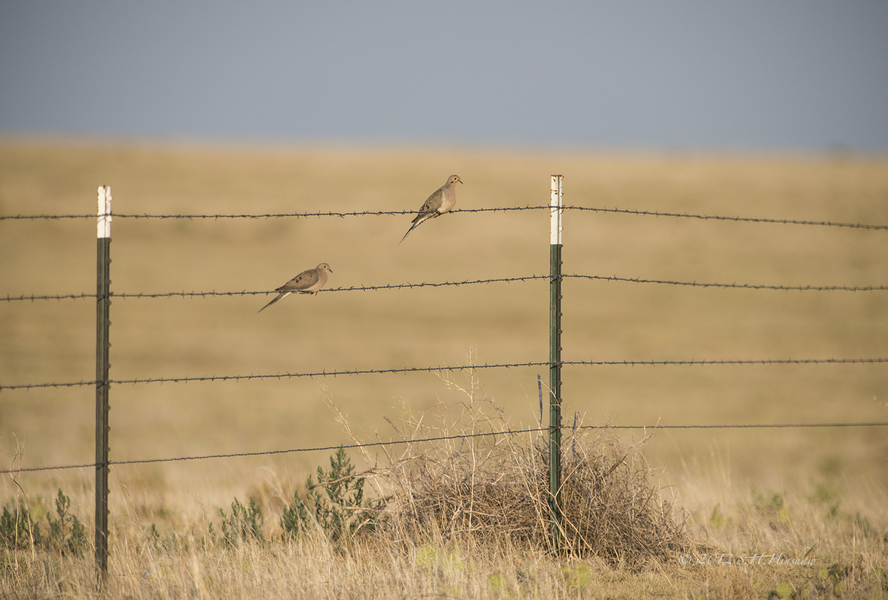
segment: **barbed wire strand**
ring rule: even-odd
[[[31,384],[26,384],[4,385],[0,384],[0,392],[7,390],[26,390],[42,388],[54,388],[77,387],[83,387],[96,385],[97,381],[93,380],[83,380],[76,382],[47,383]]]
[[[441,282],[430,282],[374,285],[368,286],[357,286],[320,289],[317,293],[386,290],[408,289],[412,288],[457,286],[511,282],[518,282],[541,279],[550,279],[549,275],[531,275],[527,276]],[[179,297],[203,297],[264,295],[277,294],[276,290],[264,291],[214,292],[184,292],[140,293],[111,293],[113,298],[133,299]],[[96,298],[96,294],[83,294],[14,296],[0,297],[0,301],[21,301],[56,300]]]
[[[888,358],[884,357],[871,358],[783,359],[711,359],[689,360],[647,360],[637,361],[633,360],[615,361],[562,361],[561,365],[586,366],[741,366],[764,365],[808,365],[831,364],[869,364],[888,363]]]
[[[820,292],[835,291],[860,292],[888,291],[888,286],[883,285],[871,286],[854,286],[834,285],[830,286],[802,285],[798,286],[788,285],[754,284],[706,282],[696,282],[633,278],[629,278],[614,276],[607,276],[572,274],[563,274],[561,278],[571,278],[634,283],[711,288],[724,288],[762,290],[793,291],[816,291]]]
[[[841,222],[807,220],[728,216],[665,212],[630,209],[608,208],[577,206],[565,206],[564,210],[595,211],[593,212],[624,214],[640,216],[645,216],[724,221],[772,224],[848,228],[872,230],[888,230],[888,225]]]
[[[523,362],[454,366],[392,368],[388,369],[344,370],[291,373],[208,376],[168,378],[118,379],[109,380],[109,385],[204,382],[327,377],[380,374],[431,373],[443,371],[460,371],[482,369],[506,368],[549,367],[553,364],[549,362]],[[786,365],[856,364],[871,364],[888,363],[888,357],[870,358],[740,359],[651,360],[573,361],[561,361],[560,365],[571,366],[719,366]],[[84,380],[75,382],[5,385],[0,385],[0,390],[24,390],[38,388],[53,388],[87,386],[96,385],[97,381]]]
[[[118,461],[109,461],[107,466],[136,465],[216,459],[225,459],[329,451],[388,446],[423,443],[505,435],[514,435],[530,433],[548,433],[549,427],[538,427],[529,429],[460,434],[417,439],[382,441],[365,443],[343,444],[332,446],[265,451],[235,453]],[[772,429],[795,428],[847,428],[870,427],[888,427],[888,422],[858,422],[854,423],[801,423],[779,424],[726,424],[696,425],[584,425],[576,427],[576,429],[662,430],[683,429]],[[23,467],[15,469],[0,470],[0,474],[14,474],[55,470],[64,470],[97,467],[98,463],[41,467]],[[567,430],[574,429],[573,425],[563,425],[560,429]]]
[[[631,215],[706,220],[771,224],[847,228],[870,230],[888,230],[888,225],[826,221],[713,215],[599,207],[571,205],[562,207],[562,210],[572,210]],[[242,214],[126,214],[114,214],[114,218],[133,219],[155,219],[159,220],[174,219],[201,220],[236,219],[305,218],[369,216],[398,216],[416,214],[413,210],[346,211],[342,212],[330,211],[294,213]],[[529,206],[474,208],[453,208],[450,213],[503,212],[533,210],[551,210],[549,205]],[[75,215],[0,215],[0,220],[92,219],[97,215],[73,214]]]
[[[423,367],[412,367],[381,369],[324,371],[295,373],[238,375],[170,378],[155,378],[116,380],[109,380],[109,384],[115,385],[132,384],[176,383],[253,380],[260,379],[280,379],[326,377],[353,375],[386,374],[400,374],[425,372],[430,373],[442,371],[453,371],[498,368],[514,368],[538,366],[549,366],[548,362],[526,362],[524,363],[508,363],[458,366]],[[97,381],[82,381],[56,384],[49,383],[41,384],[0,385],[0,391],[8,389],[26,389],[40,387],[69,387],[95,385]]]
[[[847,292],[865,292],[888,291],[888,285],[862,286],[831,285],[827,286],[809,285],[757,284],[683,281],[575,274],[564,274],[560,277],[567,279],[584,279],[613,282],[621,282],[641,284],[653,284],[692,287],[758,290],[830,292],[840,291]],[[327,293],[407,289],[433,287],[456,287],[463,286],[551,279],[551,275],[531,275],[527,276],[481,279],[457,281],[409,283],[343,287],[322,289],[316,293]],[[144,299],[180,297],[184,298],[265,295],[275,294],[277,291],[244,291],[221,292],[213,291],[201,292],[117,293],[112,292],[112,297],[119,299]],[[95,294],[80,293],[82,294],[13,296],[0,297],[0,301],[12,302],[17,301],[62,300],[96,298]]]
[[[130,219],[143,219],[164,220],[177,219],[192,220],[247,219],[296,218],[348,217],[373,216],[400,216],[417,214],[415,210],[378,210],[376,211],[328,211],[280,213],[246,214],[152,214],[113,213],[113,218]],[[0,220],[42,220],[65,219],[95,219],[98,215],[78,214],[69,215],[16,215],[0,216]],[[450,213],[458,213],[503,212],[547,209],[549,206],[526,206],[522,207],[457,208],[452,209]]]

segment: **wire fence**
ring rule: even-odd
[[[552,366],[552,362],[520,362],[470,365],[261,374],[107,380],[107,384],[118,385],[207,382],[231,382],[257,380],[420,373]],[[715,359],[669,360],[560,361],[563,366],[705,366],[798,365],[843,365],[888,363],[887,357],[866,358]],[[796,285],[681,281],[581,274],[562,274],[561,279],[570,279],[707,288],[811,292],[847,292],[856,293],[888,291],[888,285],[853,286],[837,285]],[[477,437],[549,432],[549,428],[539,428],[444,436],[419,439],[266,451],[119,461],[109,461],[107,465],[131,465],[300,453],[421,443]],[[637,216],[782,225],[840,228],[881,231],[888,230],[888,225],[792,219],[709,215],[581,206],[565,206],[561,209]],[[410,215],[415,211],[364,211],[342,212],[310,212],[254,214],[113,214],[114,219],[168,220],[175,219],[196,220],[352,217]],[[887,427],[888,422],[849,422],[843,423],[720,424],[708,425],[679,424],[671,425],[582,425],[576,429],[632,429],[639,430],[833,428]],[[403,283],[321,289],[320,293],[360,292],[438,287],[447,287],[550,280],[550,275],[526,276],[438,282]],[[274,294],[274,290],[244,291],[207,291],[144,293],[110,293],[113,299],[144,299],[230,297]],[[93,379],[74,382],[8,384],[0,382],[0,391],[93,386],[102,383]],[[96,299],[96,294],[73,294],[0,296],[2,302]],[[96,215],[0,215],[0,221],[26,221],[96,219]],[[97,463],[77,464],[0,470],[4,474],[100,467]],[[538,206],[455,209],[451,213],[469,213],[550,210],[548,206]]]

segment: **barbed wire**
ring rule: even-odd
[[[340,218],[360,216],[394,216],[415,215],[417,211],[413,210],[378,210],[376,211],[327,211],[253,214],[156,214],[113,213],[112,218],[165,220],[174,219],[197,220],[260,219],[283,218],[309,218],[336,217]],[[97,214],[73,214],[71,215],[0,215],[0,220],[42,220],[65,219],[97,219]],[[454,208],[449,212],[457,213],[504,212],[549,209],[550,206],[540,206],[492,207],[482,208]]]
[[[796,219],[786,219],[714,215],[614,208],[568,205],[561,210],[571,210],[630,215],[738,222],[789,225],[847,228],[870,230],[888,230],[888,225]],[[415,214],[415,210],[380,210],[376,211],[331,211],[249,214],[146,214],[124,213],[112,215],[116,218],[131,219],[154,219],[158,220],[179,219],[195,220],[246,219],[346,217],[365,216],[399,216]],[[469,208],[454,208],[449,212],[458,213],[502,212],[534,210],[551,210],[551,205],[529,206]],[[74,214],[72,215],[0,215],[0,220],[96,219],[96,214]]]
[[[651,211],[645,210],[572,206],[565,206],[565,210],[591,211],[605,213],[627,214],[631,215],[693,219],[772,224],[829,227],[848,228],[872,230],[888,230],[888,225],[807,220],[728,216]]]
[[[505,435],[529,433],[547,431],[544,427],[520,430],[510,430],[499,432],[472,433],[405,440],[394,440],[387,442],[374,442],[363,444],[342,444],[334,446],[288,449],[282,450],[206,455],[121,461],[109,461],[108,466],[143,464],[227,458],[237,458],[323,451],[334,451],[340,448],[345,449],[367,448],[372,447],[441,441]],[[0,472],[2,474],[37,471],[72,469],[98,466],[98,463],[75,465],[13,469]]]
[[[806,285],[783,285],[709,282],[661,280],[655,279],[630,278],[614,276],[607,276],[572,274],[562,274],[561,278],[572,278],[620,282],[655,284],[678,286],[724,288],[762,290],[793,291],[815,291],[819,292],[836,291],[861,292],[880,291],[888,291],[888,286],[883,285],[871,286],[852,286],[836,285],[828,286]]]
[[[593,211],[593,212],[692,219],[808,226],[850,228],[876,230],[888,230],[888,225],[826,221],[713,215],[599,207],[570,205],[561,207],[565,210]],[[416,212],[412,210],[380,210],[378,211],[329,211],[255,214],[133,214],[113,214],[117,218],[144,219],[198,219],[207,220],[230,219],[251,219],[333,217],[410,215]],[[452,213],[499,212],[534,210],[551,210],[551,205],[529,206],[474,208],[453,208]],[[10,215],[0,216],[0,220],[93,219],[97,215]]]
[[[19,220],[23,221],[28,220],[42,220],[93,219],[97,218],[96,214],[89,215],[81,214],[72,214],[70,215],[0,215],[0,221],[9,220]]]
[[[457,366],[419,367],[391,368],[387,369],[342,370],[293,373],[237,375],[163,378],[126,379],[122,380],[112,379],[108,383],[112,385],[136,384],[174,383],[259,380],[266,379],[285,379],[380,374],[432,373],[442,371],[459,371],[479,369],[504,368],[517,368],[539,366],[549,366],[549,362],[526,362],[518,363],[481,364]],[[94,385],[99,382],[94,380],[80,382],[8,385],[0,385],[0,390],[27,389],[45,387],[69,387]]]
[[[854,286],[836,285],[832,286],[730,283],[663,280],[625,277],[575,274],[562,274],[560,278],[588,279],[592,280],[692,287],[761,290],[830,292],[836,291],[861,292],[888,291],[888,285],[867,286]],[[539,280],[551,280],[551,275],[531,275],[525,276],[481,279],[458,281],[366,285],[320,289],[317,293],[327,293],[407,289],[430,287],[440,287],[472,285]],[[276,290],[250,291],[241,291],[219,292],[215,291],[199,292],[120,293],[112,292],[111,297],[119,299],[124,299],[212,297],[261,295],[276,294]],[[0,301],[11,302],[17,301],[62,300],[96,298],[96,294],[79,294],[47,295],[25,295],[0,297]]]
[[[530,275],[526,276],[495,278],[455,281],[410,283],[371,285],[362,285],[356,286],[320,289],[317,293],[328,293],[362,291],[389,290],[407,289],[429,287],[441,287],[499,283],[510,282],[519,282],[542,279],[551,279],[549,275]],[[112,293],[112,297],[123,298],[191,297],[218,296],[259,295],[278,294],[276,290],[269,291],[217,292],[183,292],[161,293],[126,293],[118,294]]]
[[[344,370],[267,374],[234,375],[128,379],[109,379],[109,385],[128,385],[166,383],[178,383],[306,378],[380,374],[430,373],[445,371],[459,371],[506,368],[551,367],[553,362],[535,362],[479,364],[457,366],[411,367],[382,369]],[[787,365],[858,364],[871,364],[888,363],[888,357],[876,357],[874,358],[844,358],[764,359],[714,359],[666,360],[560,361],[562,366],[720,366]],[[4,385],[0,384],[0,390],[25,390],[39,388],[81,387],[96,385],[98,381],[82,380],[74,382]]]
[[[365,291],[406,289],[428,287],[438,287],[471,285],[510,282],[518,282],[541,279],[551,279],[549,275],[531,275],[525,276],[481,279],[458,281],[410,283],[373,285],[363,285],[357,286],[320,289],[318,293]],[[111,292],[112,298],[125,299],[133,299],[179,297],[202,297],[267,295],[279,293],[275,290],[257,291],[219,292],[215,291],[203,292],[122,293]],[[54,295],[28,295],[0,297],[0,301],[25,301],[83,299],[87,298],[96,299],[96,294],[80,294]]]
[[[0,392],[7,390],[25,390],[45,388],[83,387],[96,385],[98,382],[95,380],[83,380],[76,382],[45,383],[33,384],[22,384],[6,385],[0,384]]]
[[[549,433],[550,427],[537,427],[528,429],[459,434],[422,438],[347,444],[331,446],[264,451],[234,453],[117,461],[108,461],[107,466],[136,465],[216,459],[224,459],[279,455],[286,454],[344,450],[427,443],[431,442],[461,440],[474,438],[533,433]],[[732,424],[640,425],[583,425],[579,426],[561,425],[562,430],[614,429],[623,430],[724,429],[840,428],[877,427],[888,427],[888,422],[854,422],[850,423],[800,423],[778,424]],[[0,470],[0,474],[17,474],[21,473],[99,467],[99,462],[82,464],[39,467],[22,467],[14,469]]]
[[[39,467],[24,467],[13,469],[0,470],[0,475],[11,474],[57,470],[69,470],[74,469],[96,467],[96,463],[85,463],[85,464]]]
[[[784,359],[711,359],[689,360],[634,360],[612,361],[562,361],[561,365],[578,366],[743,366],[766,365],[811,365],[834,364],[869,364],[888,363],[888,357],[871,358]]]
[[[52,300],[59,300],[84,299],[89,298],[94,300],[97,298],[96,294],[90,294],[82,293],[80,294],[41,295],[25,295],[0,297],[0,301],[6,302],[25,301]]]
[[[431,373],[443,371],[461,371],[483,369],[516,368],[548,366],[548,362],[526,362],[518,363],[481,364],[458,366],[412,367],[380,369],[321,371],[298,373],[238,375],[232,376],[188,377],[176,378],[157,378],[118,380],[109,381],[109,383],[121,385],[126,384],[181,383],[224,381],[235,381],[259,379],[282,379],[347,376],[357,375],[396,374],[419,373]]]

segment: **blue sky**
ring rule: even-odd
[[[0,0],[0,135],[44,135],[233,141],[398,143],[650,149],[830,150],[888,151],[888,2],[759,1],[481,2],[344,2],[234,2]]]

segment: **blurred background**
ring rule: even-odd
[[[576,146],[614,149],[885,150],[888,145],[888,38],[888,8],[882,2],[713,2],[681,0],[660,5],[647,2],[449,2],[445,4],[385,1],[380,3],[237,2],[233,0],[137,3],[8,0],[0,6],[0,132],[178,139],[393,143],[514,145],[527,148]]]
[[[6,2],[0,3],[0,215],[92,215],[97,185],[111,185],[114,213],[176,215],[415,210],[452,172],[461,175],[457,209],[546,205],[551,173],[563,173],[567,206],[888,225],[888,7],[881,3],[769,2],[577,3],[283,3]],[[397,290],[343,291],[288,298],[257,315],[270,296],[117,298],[111,306],[111,377],[116,380],[540,362],[548,360],[548,283],[537,281]],[[269,291],[323,260],[333,267],[328,288],[517,277],[548,274],[548,212],[456,212],[424,225],[399,246],[411,215],[240,219],[115,219],[112,225],[112,290],[117,293]],[[888,310],[883,291],[792,291],[704,288],[569,278],[564,284],[564,361],[875,358],[888,356]],[[119,461],[351,444],[329,404],[338,405],[361,440],[398,439],[386,418],[460,405],[469,382],[458,372],[115,385],[111,391],[111,457]],[[876,230],[567,211],[564,222],[564,272],[605,277],[796,286],[883,286],[888,284],[884,229]],[[564,368],[565,423],[643,425],[886,422],[886,364]],[[884,428],[764,430],[662,430],[649,441],[649,460],[675,482],[713,470],[724,479],[779,487],[788,478],[830,477],[857,486],[888,485]],[[87,299],[0,302],[0,385],[88,381],[94,378],[95,304]],[[93,293],[96,276],[92,219],[0,220],[0,297]],[[81,464],[93,461],[94,389],[77,387],[0,390],[0,449],[7,466]],[[114,485],[210,498],[221,503],[258,485],[268,471],[300,480],[327,452],[114,467]],[[539,368],[477,370],[480,397],[496,402],[516,428],[537,426]],[[30,474],[33,485],[91,485],[88,469]]]

